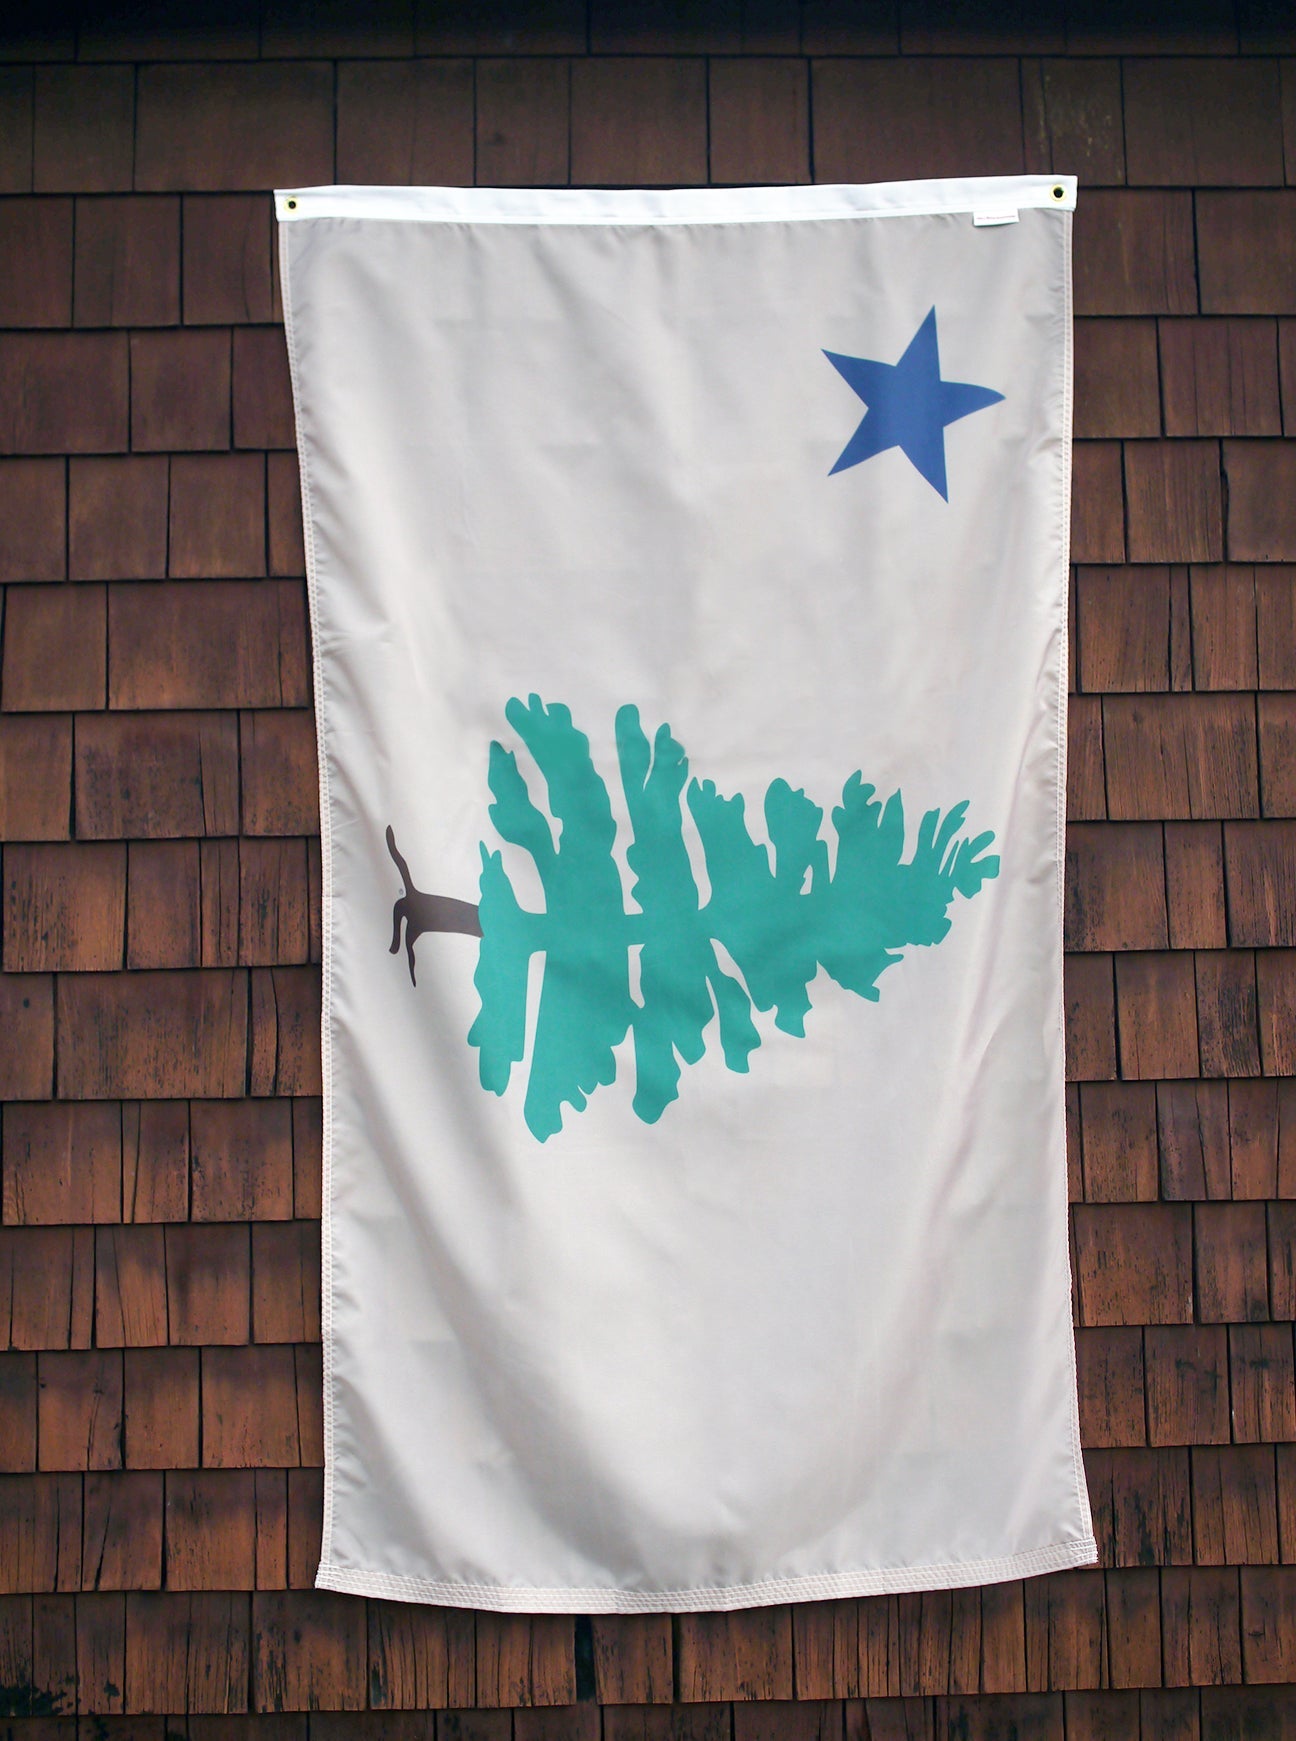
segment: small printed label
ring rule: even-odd
[[[973,212],[973,224],[977,227],[995,226],[1016,223],[1020,217],[1017,208],[1002,208],[1000,209],[989,209]]]

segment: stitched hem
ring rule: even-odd
[[[944,1564],[893,1567],[807,1575],[725,1587],[646,1591],[593,1587],[547,1588],[471,1584],[417,1578],[321,1562],[315,1587],[349,1594],[502,1612],[537,1613],[630,1613],[718,1611],[799,1602],[976,1586],[1095,1564],[1097,1557],[1096,1540],[1090,1535],[1010,1555]]]

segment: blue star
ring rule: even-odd
[[[824,351],[827,357],[867,407],[866,414],[828,475],[842,471],[891,448],[899,447],[928,482],[948,501],[944,437],[944,426],[1004,399],[1002,394],[986,387],[943,380],[940,375],[935,307],[931,309],[896,365]]]

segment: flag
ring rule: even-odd
[[[306,526],[323,833],[325,1510],[319,1586],[375,1596],[529,1612],[697,1610],[981,1583],[1092,1562],[1095,1552],[1079,1447],[1067,1238],[1061,960],[1073,180],[1032,177],[863,187],[618,192],[320,188],[276,196]]]

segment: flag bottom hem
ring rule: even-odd
[[[704,1587],[657,1591],[596,1587],[540,1588],[478,1584],[423,1579],[321,1562],[315,1581],[316,1587],[341,1593],[446,1606],[519,1613],[638,1613],[719,1611],[803,1601],[851,1598],[973,1586],[1008,1581],[1097,1563],[1096,1540],[1090,1535],[1009,1555],[941,1564],[890,1567],[815,1574],[723,1587]]]

